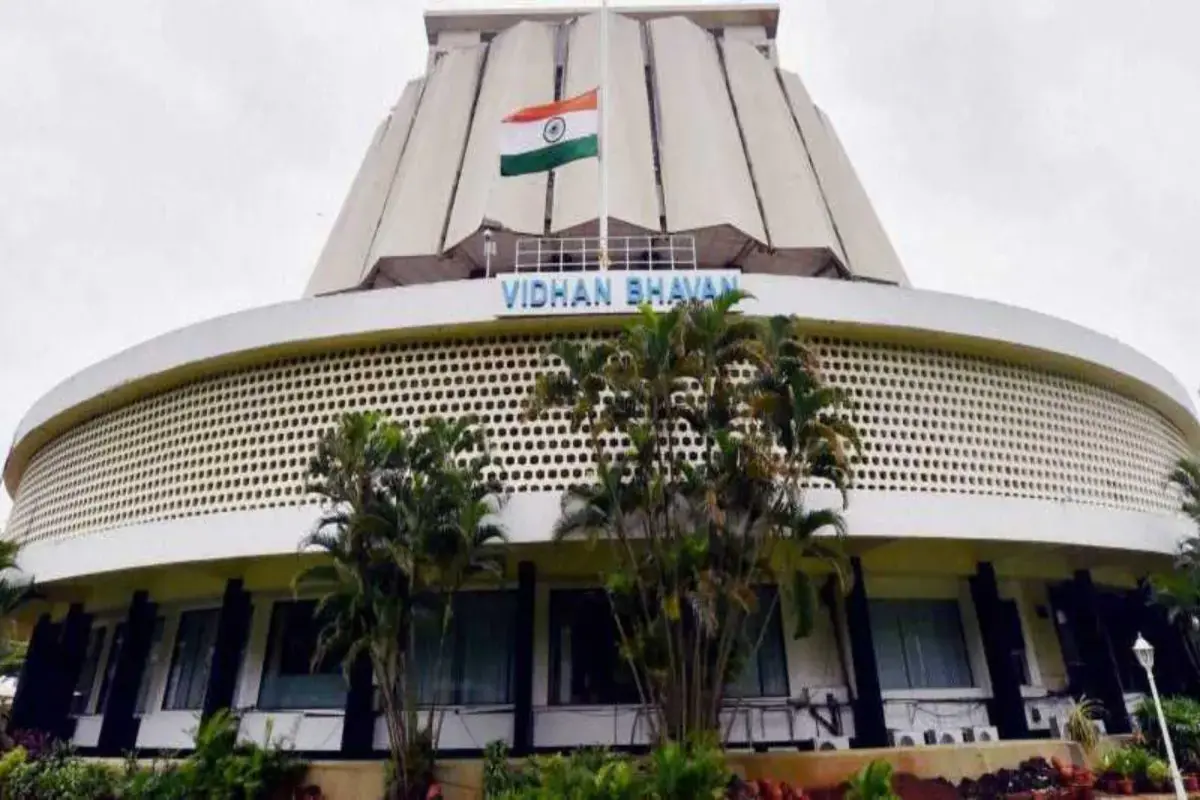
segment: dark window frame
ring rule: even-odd
[[[341,699],[336,702],[287,705],[282,701],[268,702],[266,698],[269,677],[327,676],[336,675],[344,677],[340,658],[328,655],[317,669],[311,669],[311,655],[318,639],[321,622],[314,617],[317,599],[278,599],[269,605],[270,617],[255,705],[256,709],[267,711],[292,711],[315,710],[327,711],[344,707],[345,696],[349,688],[345,681]],[[296,634],[287,635],[279,629],[286,623],[290,626],[302,621],[306,625],[312,625],[312,630],[304,632],[304,640],[311,640],[311,647],[303,648],[310,652],[305,662],[309,668],[302,670],[289,663],[284,671],[284,659],[296,656]],[[276,673],[271,673],[271,665],[277,640],[280,646],[289,647],[292,651],[280,654],[280,670]]]
[[[975,668],[971,660],[971,649],[967,640],[961,602],[956,598],[885,598],[870,598],[872,634],[876,639],[876,658],[880,662],[879,677],[883,692],[922,692],[967,691],[978,688],[976,681]],[[922,660],[919,651],[920,637],[910,638],[905,632],[903,620],[898,619],[900,624],[898,636],[901,647],[901,662],[906,682],[905,686],[884,686],[885,676],[882,667],[883,655],[879,649],[877,625],[883,624],[880,610],[883,605],[912,608],[937,605],[954,611],[955,631],[962,658],[961,666],[967,682],[961,685],[934,686],[915,683],[910,646],[913,640],[918,644],[916,657]]]
[[[179,612],[171,649],[171,655],[166,672],[161,709],[167,711],[189,711],[202,709],[211,672],[211,661],[219,634],[221,606],[187,608]],[[172,683],[176,669],[180,666],[181,650],[185,625],[189,619],[196,619],[202,616],[211,620],[214,626],[211,649],[207,656],[209,662],[202,670],[204,684],[198,701],[193,706],[187,698],[192,695],[191,688],[184,692],[184,704],[172,701],[179,698],[171,696],[179,694],[179,682],[173,688]],[[197,669],[197,664],[192,664],[189,670],[193,675],[188,681],[189,688],[193,686]]]

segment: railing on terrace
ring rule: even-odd
[[[694,237],[687,235],[658,235],[647,236],[608,237],[606,249],[601,247],[601,241],[598,237],[575,238],[530,238],[517,240],[515,246],[514,273],[555,273],[612,270],[628,271],[643,270],[697,270],[696,250]],[[489,264],[488,275],[492,274]]]

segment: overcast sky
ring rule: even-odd
[[[0,0],[0,441],[6,446],[22,414],[38,397],[75,371],[152,336],[208,317],[299,296],[375,126],[407,81],[423,68],[425,49],[420,0],[226,0],[219,2]],[[1166,365],[1194,392],[1200,373],[1188,343],[1200,272],[1200,2],[1163,0],[1140,6],[1121,0],[783,0],[779,46],[783,66],[800,72],[816,102],[830,114],[916,287],[989,298],[1065,317],[1121,339]],[[7,515],[8,497],[0,491],[0,521]]]

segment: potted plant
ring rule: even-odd
[[[1113,770],[1118,777],[1116,783],[1117,793],[1124,795],[1132,795],[1134,791],[1134,777],[1136,773],[1136,767],[1133,749],[1122,749],[1113,751],[1110,763]]]
[[[1066,763],[1057,757],[1052,757],[1051,763],[1057,778],[1058,784],[1063,787],[1069,787],[1074,785],[1076,769],[1074,765],[1070,763]]]
[[[893,768],[891,764],[880,759],[867,764],[846,783],[844,796],[845,800],[900,800],[893,787],[892,778]]]
[[[1168,765],[1164,760],[1157,758],[1152,758],[1145,767],[1145,775],[1146,779],[1153,789],[1157,791],[1165,791],[1169,782],[1170,774]]]
[[[1195,774],[1188,774],[1183,776],[1183,782],[1185,791],[1189,793],[1200,791],[1200,781]]]
[[[1090,763],[1101,741],[1101,734],[1095,722],[1104,713],[1101,703],[1082,695],[1072,706],[1066,717],[1063,730],[1067,739],[1080,747],[1087,763]]]

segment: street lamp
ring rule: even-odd
[[[1139,633],[1136,641],[1133,646],[1134,653],[1138,661],[1146,672],[1167,754],[1177,800],[1186,800],[1187,796],[1183,786],[1181,777],[1176,760],[1153,673],[1155,650]]]

